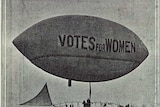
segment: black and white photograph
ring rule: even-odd
[[[160,107],[160,88],[159,84],[160,80],[159,53],[159,14],[159,0],[4,0],[2,3],[2,17],[1,24],[2,28],[1,37],[1,92],[1,106],[4,107]]]

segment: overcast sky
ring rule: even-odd
[[[92,85],[92,101],[108,101],[116,103],[125,104],[129,103],[136,104],[144,104],[151,105],[154,103],[155,70],[155,28],[154,21],[155,17],[154,15],[155,11],[154,0],[13,0],[9,1],[7,7],[7,23],[8,21],[7,30],[7,94],[8,106],[17,107],[19,103],[22,103],[32,98],[39,92],[46,82],[47,82],[52,101],[55,104],[60,102],[71,101],[82,101],[88,98],[88,83],[83,82],[79,82],[73,81],[72,87],[67,87],[67,80],[51,75],[45,72],[39,68],[34,65],[18,51],[12,43],[12,40],[25,30],[36,23],[42,20],[56,16],[63,15],[86,15],[95,16],[103,18],[119,23],[128,28],[138,35],[147,47],[149,51],[149,55],[145,61],[137,68],[132,72],[120,78],[111,81],[94,83]]]

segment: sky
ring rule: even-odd
[[[45,72],[31,63],[28,59],[21,54],[12,43],[13,39],[16,37],[28,28],[40,21],[49,18],[62,15],[86,15],[99,17],[113,21],[122,25],[128,28],[138,35],[144,43],[149,51],[149,55],[143,63],[130,73],[120,78],[113,80],[109,81],[92,83],[92,101],[108,101],[121,104],[125,104],[129,103],[139,105],[145,104],[150,106],[154,104],[155,98],[155,21],[155,6],[154,0],[89,0],[14,0],[7,0],[7,29],[6,44],[7,50],[6,59],[7,63],[6,70],[7,78],[6,76],[7,84],[7,106],[17,107],[21,106],[19,104],[24,102],[34,97],[41,90],[45,83],[47,83],[51,98],[54,104],[62,102],[71,101],[82,101],[88,98],[89,91],[89,87],[88,83],[84,82],[72,81],[72,87],[67,86],[68,81],[59,77],[49,74]]]

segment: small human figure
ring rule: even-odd
[[[129,107],[129,103],[128,105],[125,106],[128,107]]]
[[[82,107],[86,107],[86,104],[85,99],[82,104],[85,105]]]
[[[91,104],[90,99],[87,99],[87,102],[85,102],[85,99],[82,104],[85,105],[82,107],[91,107]]]
[[[87,99],[87,107],[91,107],[91,104],[90,99]]]

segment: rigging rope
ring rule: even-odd
[[[91,102],[91,82],[89,82],[89,98]]]

